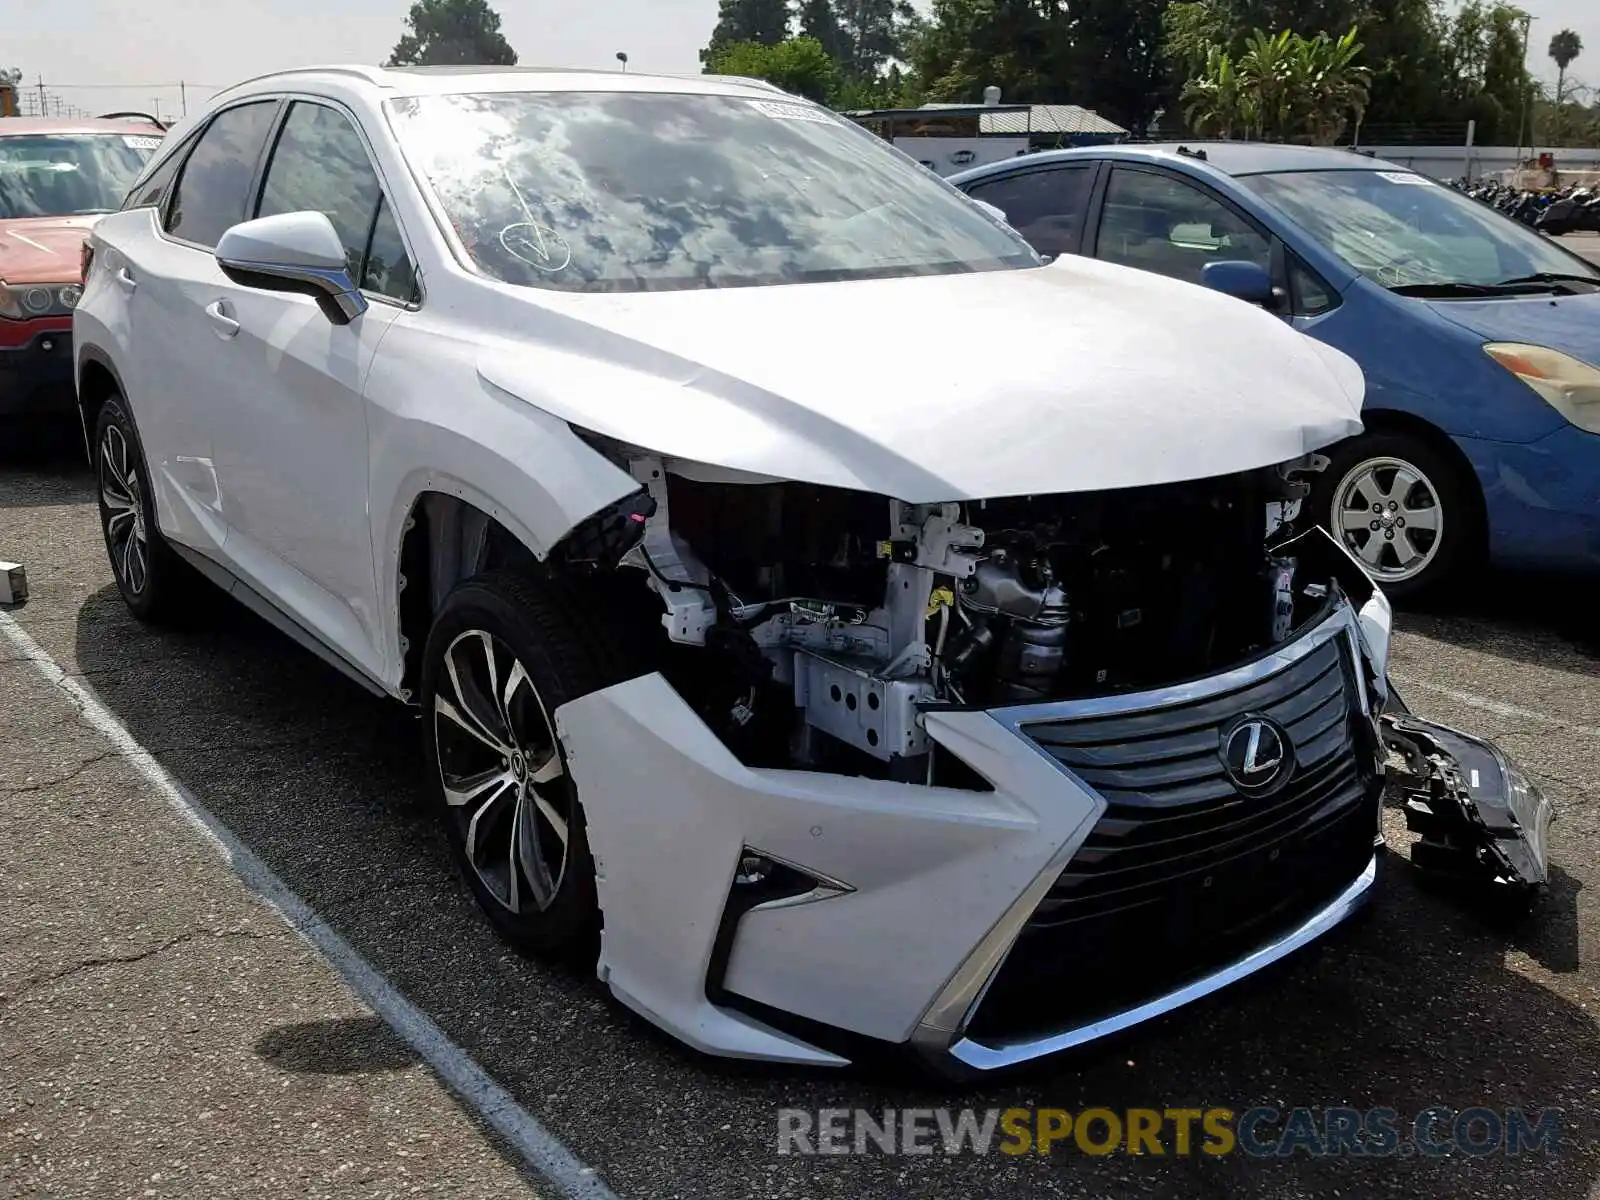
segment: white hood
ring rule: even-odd
[[[1213,291],[1069,255],[1046,268],[860,282],[612,295],[537,292],[524,339],[484,352],[478,367],[484,380],[577,426],[668,456],[771,477],[870,491],[917,503],[1129,487],[1213,476],[1284,462],[1357,432],[1365,382],[1355,362],[1257,309]]]

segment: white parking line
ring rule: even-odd
[[[1454,700],[1462,705],[1507,718],[1531,719],[1558,729],[1589,737],[1600,738],[1600,727],[1574,723],[1540,712],[1504,703],[1491,698],[1437,684],[1391,669],[1390,678],[1407,687],[1415,687]]]
[[[219,820],[167,772],[110,711],[66,673],[7,611],[0,610],[0,633],[21,652],[48,682],[67,694],[85,722],[108,739],[123,758],[223,857],[235,874],[305,940],[317,949],[358,997],[385,1021],[481,1119],[505,1138],[539,1174],[570,1200],[619,1200],[603,1181],[481,1068],[425,1014],[410,1002],[287,886]]]

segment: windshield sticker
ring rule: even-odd
[[[1424,176],[1411,172],[1379,171],[1377,176],[1393,183],[1416,186],[1431,186],[1432,181]]]
[[[835,118],[822,110],[801,104],[776,102],[763,100],[754,100],[749,103],[758,111],[774,119],[785,120],[793,120],[828,124],[835,123]]]
[[[162,139],[158,137],[130,135],[122,139],[128,147],[138,150],[147,150],[152,151],[158,149],[162,143]]]

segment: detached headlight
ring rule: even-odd
[[[82,288],[77,284],[53,285],[7,285],[0,282],[0,317],[18,320],[70,314],[81,298]]]
[[[1591,433],[1600,433],[1600,369],[1559,351],[1545,347],[1514,343],[1490,343],[1484,346],[1485,353],[1535,391],[1571,423]]]

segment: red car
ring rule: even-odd
[[[0,118],[0,417],[72,410],[73,396],[71,340],[72,312],[80,295],[82,247],[89,229],[101,215],[120,208],[128,189],[165,134],[155,119],[102,118],[85,120]]]

